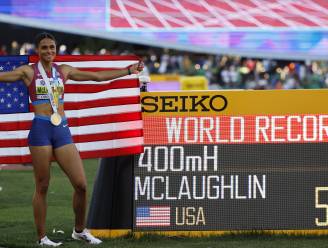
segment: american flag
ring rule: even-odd
[[[137,75],[130,75],[109,81],[99,82],[90,81],[80,82],[68,80],[65,85],[65,112],[73,138],[82,158],[98,158],[141,153],[143,149],[143,139],[139,81]],[[34,114],[28,111],[34,107],[28,102],[27,89],[21,81],[14,83],[0,83],[0,163],[30,163],[31,159],[27,142],[27,138]],[[59,64],[67,64],[83,70],[97,71],[124,68],[131,64],[138,62],[139,58],[135,56],[96,56],[90,55],[76,56],[68,55],[66,56],[57,56],[55,62]],[[4,71],[13,69],[20,65],[30,63],[36,63],[39,59],[35,56],[19,56],[0,57],[0,69]]]
[[[7,113],[11,113],[15,112],[17,113],[28,112],[29,108],[28,99],[29,101],[28,90],[25,84],[21,81],[13,83],[0,83],[0,114]],[[20,66],[28,63],[28,56],[9,56],[4,57],[0,56],[0,72],[11,71]]]
[[[164,206],[152,206],[150,207],[137,207],[136,210],[136,225],[137,227],[158,226],[170,226],[170,207]]]

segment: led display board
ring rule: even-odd
[[[276,90],[274,91],[207,91],[144,93],[142,97],[145,145],[144,153],[136,157],[134,171],[134,206],[133,231],[198,231],[259,230],[301,230],[324,231],[328,226],[328,114],[326,107],[328,103],[328,90]]]

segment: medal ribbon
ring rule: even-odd
[[[58,112],[55,100],[54,95],[51,88],[50,83],[50,81],[43,67],[43,66],[39,60],[38,65],[38,70],[39,70],[47,88],[49,100],[50,102],[54,113],[56,113]],[[56,69],[52,67],[53,75],[54,76],[56,72],[55,70]]]

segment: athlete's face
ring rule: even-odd
[[[54,59],[56,55],[56,44],[54,40],[47,38],[45,38],[41,40],[37,48],[37,52],[41,60],[48,62],[52,62]]]

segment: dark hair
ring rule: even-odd
[[[42,33],[37,34],[35,38],[35,46],[38,47],[40,42],[42,42],[40,41],[46,38],[48,38],[52,40],[56,43],[56,41],[55,37],[51,34],[46,32],[42,32]]]

